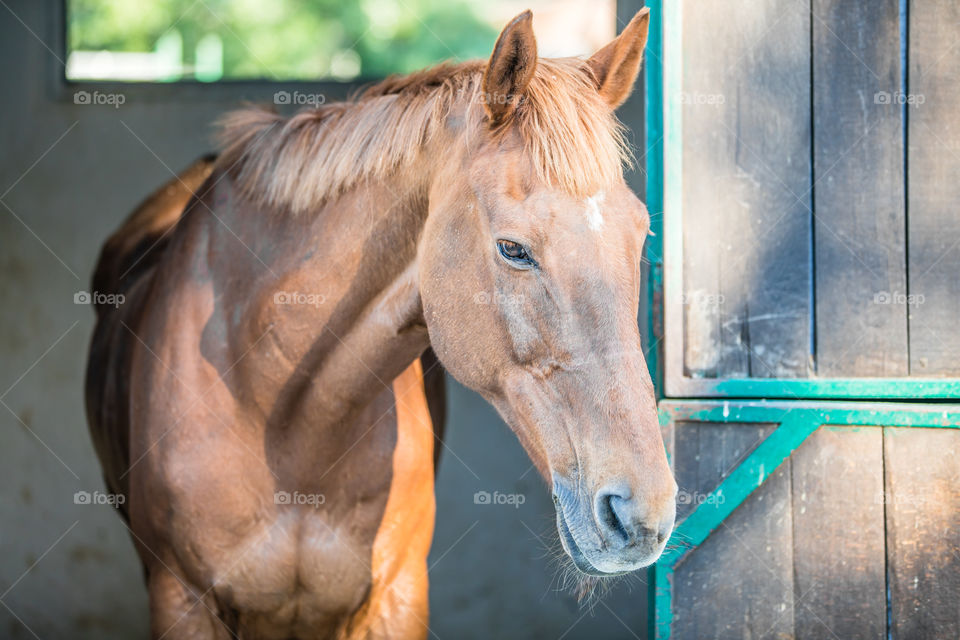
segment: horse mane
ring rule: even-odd
[[[352,100],[305,109],[287,118],[264,108],[247,108],[227,114],[220,122],[219,138],[222,149],[217,168],[230,173],[244,196],[263,205],[283,208],[295,213],[312,210],[366,179],[382,178],[413,161],[424,145],[445,129],[447,116],[463,105],[463,134],[475,137],[488,126],[482,100],[483,60],[454,64],[444,64],[405,76],[392,76],[372,86]],[[577,58],[541,59],[524,96],[510,118],[491,134],[497,135],[510,128],[517,130],[539,179],[580,197],[590,195],[622,178],[622,166],[631,160],[623,127],[597,92],[595,80],[586,62]]]

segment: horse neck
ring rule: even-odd
[[[230,275],[221,274],[228,299],[221,304],[228,309],[230,296],[245,310],[241,321],[228,328],[229,358],[242,359],[233,378],[242,387],[236,397],[252,399],[257,413],[266,416],[266,431],[283,433],[289,444],[284,451],[315,452],[325,424],[346,430],[353,418],[376,398],[430,344],[420,309],[416,246],[427,214],[432,171],[428,165],[401,167],[389,179],[366,182],[324,205],[312,216],[263,211],[242,199],[226,178],[216,199],[232,206],[218,206],[217,236],[230,260]],[[238,238],[252,250],[246,253],[237,243]],[[243,356],[254,345],[255,358]],[[234,263],[239,259],[246,265],[238,269]],[[421,158],[437,157],[426,151]]]

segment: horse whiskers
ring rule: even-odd
[[[554,568],[555,574],[551,582],[551,588],[556,581],[556,591],[567,592],[575,596],[580,606],[586,608],[592,613],[595,606],[618,585],[631,582],[636,576],[642,584],[646,584],[644,580],[633,574],[625,574],[621,576],[601,577],[587,575],[580,571],[563,548],[558,533],[554,527],[549,536],[550,541],[549,545],[539,538],[546,550],[551,556],[550,563]]]

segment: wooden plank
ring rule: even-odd
[[[811,284],[810,245],[810,1],[768,0],[746,3],[733,0],[683,3],[683,91],[666,99],[681,102],[683,125],[682,164],[684,248],[684,369],[691,377],[797,377],[809,374],[811,309],[808,301]]]
[[[900,376],[908,374],[903,144],[901,110],[897,97],[900,93],[899,0],[879,0],[867,3],[839,0],[813,0],[814,187],[816,286],[816,368],[819,376]]]
[[[960,429],[889,428],[884,429],[884,449],[886,502],[887,556],[892,615],[891,637],[895,639],[932,638],[960,639],[960,503]]]
[[[676,425],[674,463],[675,475],[680,491],[678,495],[677,512],[678,521],[694,510],[747,455],[752,452],[776,426],[772,424],[723,423],[681,422]]]
[[[960,233],[960,178],[960,53],[957,49],[956,25],[960,22],[960,3],[948,0],[911,0],[909,4],[908,103],[908,206],[909,292],[915,304],[910,307],[910,372],[915,375],[960,375],[960,332],[956,323],[960,315]]]
[[[794,599],[792,579],[792,542],[790,472],[789,459],[736,510],[725,523],[679,564],[674,575],[674,606],[673,638],[683,639],[724,638],[792,638]]]
[[[682,93],[683,83],[682,1],[664,6],[657,0],[655,8],[661,8],[662,22],[660,33],[662,46],[659,60],[661,64],[662,94],[658,103],[662,117],[663,145],[661,158],[662,212],[663,235],[662,244],[664,262],[663,275],[663,336],[664,384],[665,396],[683,397],[678,391],[687,379],[685,313],[683,301],[685,288],[683,271],[684,251],[682,215],[683,189],[682,181],[683,167],[682,106],[674,99],[666,98]],[[652,65],[647,72],[651,82],[657,82],[656,68]],[[651,123],[656,124],[656,105],[651,105]],[[650,174],[650,180],[656,179],[656,171]],[[657,20],[655,10],[652,22]]]
[[[885,637],[886,621],[882,428],[825,427],[818,429],[792,456],[793,489],[792,514],[794,547],[795,633],[798,638],[857,638],[881,640]]]

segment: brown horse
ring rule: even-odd
[[[409,638],[427,635],[426,559],[434,526],[433,459],[443,392],[431,353],[460,381],[480,393],[500,411],[553,491],[560,540],[576,567],[590,576],[618,575],[648,565],[661,554],[674,521],[675,484],[668,468],[636,322],[642,245],[649,216],[622,180],[623,137],[613,110],[627,98],[638,72],[649,20],[644,9],[617,38],[589,59],[538,60],[529,11],[504,29],[489,61],[444,66],[377,84],[353,101],[307,110],[289,118],[250,109],[226,118],[220,158],[200,161],[144,203],[106,244],[93,282],[97,291],[125,293],[123,306],[99,308],[87,379],[87,414],[109,487],[127,496],[124,515],[146,571],[154,638]]]

